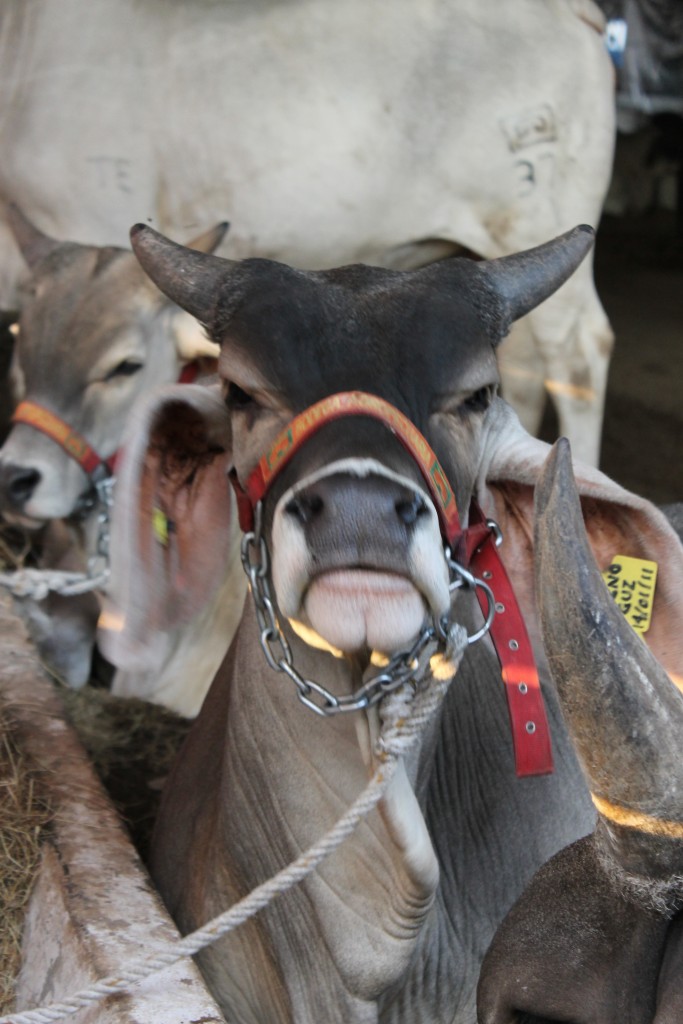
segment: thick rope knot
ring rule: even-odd
[[[132,962],[114,976],[102,979],[61,1002],[0,1017],[0,1024],[52,1024],[110,995],[128,992],[134,984],[210,945],[253,916],[278,896],[306,878],[353,833],[358,825],[379,802],[385,794],[398,765],[443,701],[467,644],[467,632],[458,625],[451,627],[442,653],[434,645],[422,655],[423,670],[416,688],[409,684],[386,697],[380,706],[381,735],[378,744],[378,766],[367,786],[336,824],[312,846],[272,878],[258,886],[237,903],[202,927],[142,961]]]
[[[379,706],[381,730],[376,746],[376,751],[380,760],[389,756],[397,758],[405,756],[443,701],[456,672],[468,642],[466,628],[453,623],[449,628],[445,647],[442,651],[432,644],[423,657],[422,671],[417,683],[407,683],[386,697]]]

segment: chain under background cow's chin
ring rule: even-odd
[[[110,524],[115,478],[111,476],[100,481],[93,492],[95,496],[90,511],[97,509],[97,532],[93,554],[89,557],[87,572],[27,568],[14,570],[10,573],[0,573],[0,585],[8,590],[15,598],[42,601],[52,592],[65,596],[72,597],[106,588],[110,579],[110,559],[109,554]]]
[[[279,624],[269,584],[269,555],[263,531],[263,503],[256,504],[254,530],[244,534],[242,541],[242,563],[249,582],[260,633],[260,643],[268,664],[274,671],[285,674],[294,682],[299,699],[307,708],[324,717],[367,709],[404,684],[416,686],[429,669],[433,656],[444,651],[447,647],[452,626],[447,616],[434,620],[433,625],[425,627],[411,647],[392,656],[380,672],[369,679],[352,694],[338,697],[319,683],[302,676],[295,667],[291,647]],[[461,588],[471,589],[482,588],[487,597],[488,609],[483,627],[467,638],[470,645],[488,633],[495,615],[495,599],[487,583],[475,577],[452,559],[450,548],[445,548],[445,555],[450,574],[449,593]]]

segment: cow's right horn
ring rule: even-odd
[[[500,302],[505,319],[510,323],[527,314],[558,289],[573,273],[593,246],[595,235],[593,228],[588,225],[580,225],[543,244],[521,252],[478,263],[477,270],[486,280]]]
[[[161,291],[176,304],[188,312],[203,324],[210,324],[215,309],[219,290],[233,261],[228,260],[179,245],[148,226],[138,223],[130,231],[132,248],[144,271]]]

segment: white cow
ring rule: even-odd
[[[602,15],[591,0],[373,0],[232,0],[224,2],[109,0],[5,0],[0,17],[0,188],[48,233],[98,244],[123,244],[130,224],[143,218],[178,238],[229,214],[233,221],[231,256],[268,256],[311,268],[357,261],[409,268],[464,246],[487,259],[529,247],[580,222],[597,223],[610,175],[614,133],[613,72],[601,38]],[[595,292],[590,258],[569,283],[518,327],[503,352],[504,382],[528,429],[537,429],[547,386],[558,408],[560,425],[584,460],[597,462],[611,330]],[[10,235],[0,227],[0,304],[13,301],[20,260]]]

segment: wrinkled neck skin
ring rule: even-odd
[[[591,829],[594,819],[571,747],[562,732],[557,704],[552,694],[548,711],[555,737],[556,775],[539,779],[515,779],[506,707],[495,656],[485,641],[467,651],[440,714],[390,784],[388,794],[360,827],[312,876],[198,958],[229,1019],[254,1024],[269,1020],[288,1022],[338,1021],[347,1024],[420,1020],[473,1022],[474,994],[480,963],[495,928],[536,868],[561,846]],[[153,873],[182,930],[199,926],[281,869],[328,831],[365,787],[373,771],[372,746],[379,726],[376,710],[320,719],[298,702],[293,682],[269,669],[261,655],[253,605],[248,597],[240,628],[186,746],[183,768],[172,780],[159,819]],[[315,650],[291,635],[296,669],[339,694],[352,692],[360,686],[363,663]],[[458,599],[456,620],[476,620],[467,595]],[[200,855],[204,870],[201,879],[192,868]],[[219,765],[209,752],[223,749]],[[567,811],[567,787],[574,794]]]

